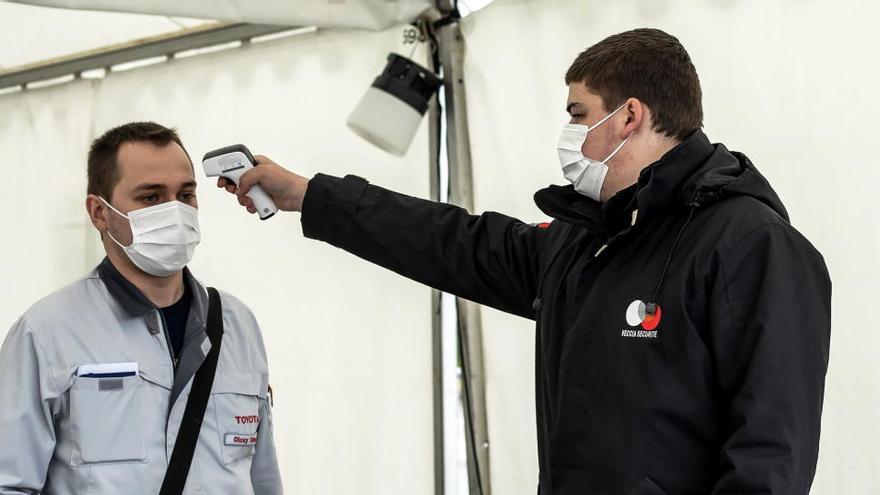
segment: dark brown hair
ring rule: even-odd
[[[172,142],[177,143],[186,152],[176,130],[161,125],[154,122],[132,122],[111,129],[93,141],[88,154],[87,167],[88,184],[87,189],[88,194],[94,194],[102,197],[110,202],[113,189],[120,179],[118,164],[118,151],[123,143],[135,141],[146,141],[158,146],[165,146]]]
[[[567,72],[565,78],[566,84],[583,83],[593,92],[601,97],[607,111],[617,108],[629,98],[637,98],[651,109],[654,130],[682,141],[693,131],[702,127],[702,94],[696,70],[688,54],[677,38],[658,29],[642,28],[613,35],[588,48],[578,56]]]

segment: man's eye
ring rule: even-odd
[[[180,195],[180,199],[186,201],[190,201],[194,200],[196,196],[195,193],[191,192],[186,192],[188,193],[183,193]]]
[[[141,201],[145,202],[150,203],[154,202],[158,200],[158,195],[156,194],[149,194],[141,197]]]

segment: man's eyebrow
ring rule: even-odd
[[[138,191],[159,190],[164,190],[165,186],[161,184],[141,184],[134,188],[134,191]]]
[[[188,188],[193,188],[197,186],[197,182],[194,180],[190,181],[189,181],[181,185],[181,189]]]

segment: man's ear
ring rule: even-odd
[[[108,230],[108,218],[109,210],[103,201],[93,194],[88,194],[86,200],[86,208],[92,225],[102,234]]]
[[[622,130],[620,138],[625,139],[631,136],[645,125],[647,125],[649,120],[649,109],[641,101],[636,98],[629,98],[625,103],[621,111],[626,118],[625,125]]]

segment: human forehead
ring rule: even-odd
[[[183,176],[192,178],[194,174],[190,160],[183,148],[173,141],[163,145],[158,145],[145,141],[131,141],[122,144],[119,149],[117,159],[121,178],[136,178],[149,177],[154,178],[157,182],[163,179],[176,179]]]

